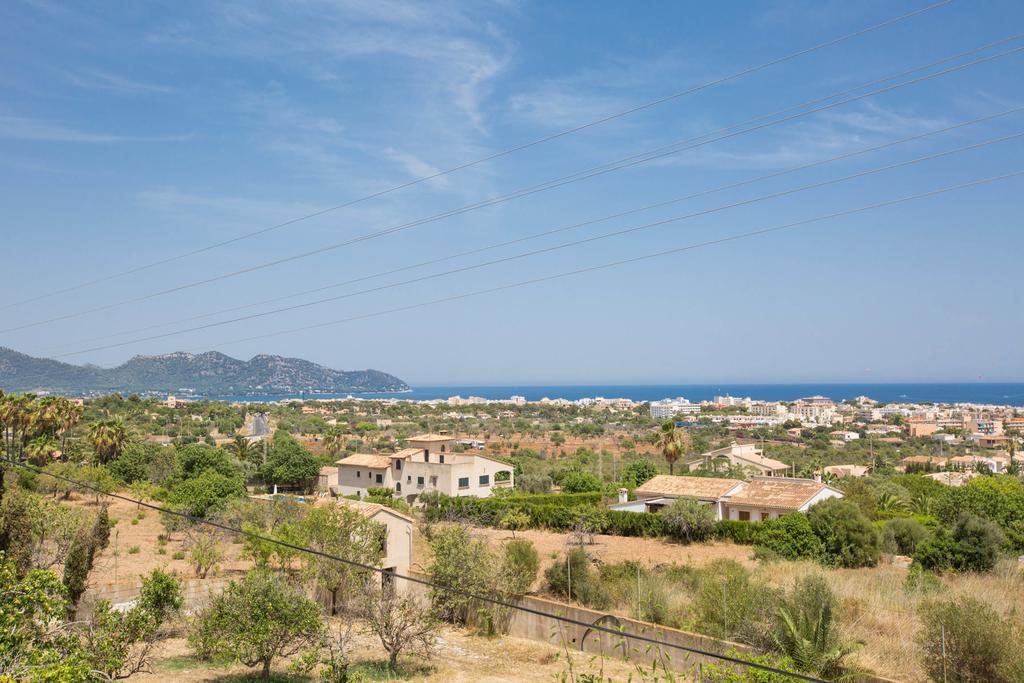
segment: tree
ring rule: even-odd
[[[69,681],[88,680],[90,673],[89,663],[72,630],[63,622],[68,606],[61,581],[52,571],[35,569],[18,579],[14,566],[4,554],[0,552],[0,679],[14,681],[26,680]]]
[[[286,432],[279,430],[274,435],[272,444],[266,460],[260,471],[261,475],[265,481],[278,484],[295,485],[307,482],[316,479],[319,473],[319,466],[315,457],[294,438]]]
[[[623,468],[621,477],[622,483],[626,486],[634,488],[639,486],[648,481],[657,475],[657,469],[653,463],[645,459],[639,459],[631,462]]]
[[[178,483],[167,495],[167,501],[187,514],[197,517],[204,517],[220,509],[232,498],[246,496],[246,489],[241,479],[225,476],[213,470],[207,470],[198,476]]]
[[[249,462],[254,453],[254,449],[252,443],[247,437],[240,435],[236,435],[233,440],[226,448],[241,462]]]
[[[319,606],[297,589],[287,584],[283,578],[262,570],[257,569],[249,571],[241,581],[232,581],[221,594],[215,597],[209,607],[199,614],[188,637],[189,643],[200,657],[206,658],[217,655],[229,656],[249,667],[262,666],[261,677],[269,679],[273,659],[279,656],[288,657],[317,644],[323,631]]]
[[[465,625],[477,625],[482,618],[490,619],[489,607],[474,598],[467,597],[465,593],[485,595],[494,587],[497,561],[486,541],[472,538],[468,528],[458,524],[435,530],[430,540],[432,559],[426,570],[433,583],[439,585],[430,589],[430,600],[439,618],[454,623]],[[458,593],[443,588],[458,588]]]
[[[95,607],[93,616],[85,630],[83,646],[89,655],[91,669],[107,680],[124,679],[141,672],[149,672],[156,653],[162,623],[182,605],[180,582],[172,576],[156,569],[149,576],[144,578],[141,592],[134,606],[125,611],[113,610],[109,601],[101,599]]]
[[[669,466],[670,474],[674,474],[674,465],[684,451],[683,445],[676,426],[674,422],[670,421],[662,425],[660,437],[660,448],[663,456]]]
[[[598,492],[603,489],[603,485],[600,479],[588,472],[570,471],[563,476],[561,480],[561,485],[563,493],[573,493]]]
[[[879,538],[877,530],[854,503],[837,498],[831,498],[811,506],[807,514],[808,520],[812,528],[822,543],[825,561],[838,566],[850,568],[876,566],[880,557]]]
[[[202,443],[195,443],[182,446],[177,448],[177,459],[184,477],[189,478],[196,477],[207,471],[212,471],[227,477],[237,477],[241,475],[240,469],[231,459],[227,451]]]
[[[421,605],[418,599],[410,593],[399,593],[394,590],[376,589],[370,592],[365,602],[365,614],[369,630],[377,636],[389,657],[388,665],[391,671],[396,671],[398,657],[404,652],[410,652],[424,658],[429,659],[435,647],[437,623],[429,606]]]
[[[194,570],[195,576],[202,579],[206,577],[211,570],[215,570],[218,564],[225,557],[221,546],[224,540],[219,533],[207,531],[197,531],[190,537],[189,558]]]
[[[69,549],[64,561],[63,578],[63,583],[70,608],[74,608],[85,589],[88,575],[92,567],[95,550],[95,536],[91,529],[81,528],[77,534]]]
[[[346,436],[343,431],[335,427],[329,430],[324,436],[323,441],[323,445],[328,454],[333,457],[336,456],[345,449]]]
[[[109,420],[99,421],[88,426],[87,436],[93,448],[97,462],[102,465],[118,458],[121,454],[129,440],[129,436],[123,420],[120,416]]]
[[[663,520],[666,529],[669,535],[677,540],[687,543],[705,540],[710,537],[714,529],[715,521],[715,516],[710,505],[705,504],[691,498],[681,497],[659,513]]]
[[[298,531],[301,544],[306,547],[360,564],[376,566],[383,559],[387,530],[385,526],[367,518],[355,510],[339,505],[312,507],[298,525]],[[369,577],[367,571],[346,563],[306,553],[303,557],[303,574],[312,584],[331,594],[330,615],[336,614],[340,603],[347,604],[351,597],[362,592]]]

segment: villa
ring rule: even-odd
[[[369,488],[388,488],[412,504],[421,492],[436,491],[451,496],[467,496],[488,497],[495,488],[511,488],[514,484],[514,469],[511,465],[477,453],[456,452],[457,440],[452,436],[433,434],[422,434],[408,438],[406,448],[387,455],[357,453],[337,461],[337,483],[329,488],[336,495],[365,495]]]

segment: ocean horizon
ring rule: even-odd
[[[537,401],[543,398],[574,400],[597,397],[630,399],[636,401],[651,401],[680,396],[694,402],[709,400],[720,395],[771,401],[790,401],[818,394],[839,401],[865,396],[886,403],[902,402],[923,403],[970,403],[1024,406],[1024,383],[977,383],[827,383],[755,384],[612,384],[578,385],[443,385],[417,386],[406,392],[349,394],[286,394],[209,396],[205,398],[228,401],[268,402],[292,399],[341,399],[350,396],[367,399],[435,400],[458,396],[465,398],[472,396],[493,400],[522,396],[529,401]]]

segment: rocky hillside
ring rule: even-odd
[[[205,395],[385,392],[403,391],[409,388],[402,380],[378,370],[338,371],[305,360],[268,355],[257,355],[249,361],[241,361],[217,352],[209,352],[196,355],[182,352],[153,356],[136,356],[120,366],[107,369],[89,365],[77,366],[53,360],[36,358],[0,346],[0,389],[8,391],[46,391],[60,393],[120,392],[127,393],[152,392],[189,392]]]

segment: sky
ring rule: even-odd
[[[340,369],[377,368],[414,384],[980,381],[1024,381],[1020,215],[1024,175],[808,223],[815,218],[1024,170],[1024,117],[1022,84],[1024,51],[811,113],[805,101],[831,102],[1024,46],[1016,39],[871,88],[864,85],[1011,37],[1024,25],[1024,5],[1012,0],[956,1],[871,32],[566,135],[552,136],[920,9],[929,2],[770,0],[738,3],[331,0],[127,3],[14,0],[0,4],[0,346],[78,364],[116,365],[137,354],[217,350],[242,359],[261,353],[300,357]],[[671,154],[587,178],[579,173],[687,140]],[[769,178],[761,177],[1005,112],[996,118]],[[674,218],[681,220],[467,270],[468,266]],[[691,245],[702,246],[560,278],[550,276]],[[998,142],[847,180],[847,176],[994,140]],[[488,157],[494,158],[390,192],[386,190]],[[726,237],[802,222],[799,226],[712,244]],[[576,180],[518,197],[519,191],[565,178]],[[668,205],[594,223],[598,219],[679,198]],[[302,308],[225,321],[309,302]],[[767,197],[834,179],[829,185]],[[557,233],[484,249],[561,228]]]

